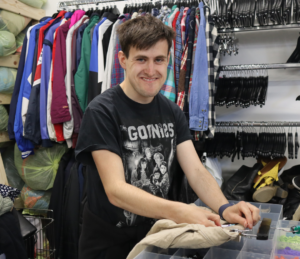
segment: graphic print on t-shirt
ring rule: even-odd
[[[169,122],[170,123],[163,123],[133,126],[120,126],[122,134],[122,156],[125,173],[126,182],[131,184],[149,193],[162,198],[167,198],[170,185],[171,177],[170,173],[176,150],[176,137],[173,123]],[[126,225],[132,226],[136,224],[137,215],[127,211],[123,211],[126,219]]]

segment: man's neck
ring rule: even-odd
[[[120,85],[125,95],[132,100],[138,103],[143,104],[148,104],[152,102],[154,98],[155,97],[144,97],[137,93],[135,90],[126,79],[120,84]]]

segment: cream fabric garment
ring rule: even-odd
[[[110,40],[107,54],[106,59],[106,64],[103,82],[102,85],[102,92],[110,88],[111,84],[111,77],[113,68],[114,60],[114,55],[117,37],[117,29],[121,22],[121,20],[117,20],[113,26]]]
[[[186,248],[191,249],[208,248],[214,246],[218,246],[224,243],[237,238],[239,234],[235,232],[229,232],[230,229],[244,229],[242,225],[237,225],[233,227],[224,228],[218,227],[206,227],[202,225],[198,224],[189,224],[185,223],[181,224],[177,224],[171,220],[163,219],[156,222],[148,233],[146,237],[137,244],[130,253],[126,259],[133,259],[147,247],[153,245],[164,249],[171,248]],[[202,207],[200,208],[207,210],[212,211],[206,208]],[[221,224],[224,224],[226,222],[221,220]]]
[[[99,26],[98,31],[99,32],[98,35],[98,83],[104,82],[103,81],[105,76],[104,61],[104,57],[102,41],[104,36],[104,34],[108,28],[113,22],[107,19]],[[103,89],[103,85],[101,94],[102,93],[108,89]]]

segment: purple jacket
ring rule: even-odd
[[[53,72],[55,76],[53,78],[53,91],[51,107],[51,119],[53,124],[64,123],[62,122],[70,121],[71,117],[67,100],[65,80],[66,70],[66,39],[70,24],[70,20],[69,20],[60,27],[57,32],[55,62],[53,68]]]

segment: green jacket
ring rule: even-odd
[[[79,63],[77,71],[74,78],[75,88],[76,94],[79,101],[80,106],[83,112],[84,112],[87,106],[87,95],[88,91],[89,75],[90,60],[91,50],[91,41],[90,32],[93,27],[99,22],[100,18],[97,14],[91,17],[89,21],[89,24],[84,31],[82,39],[81,56],[80,63]]]

